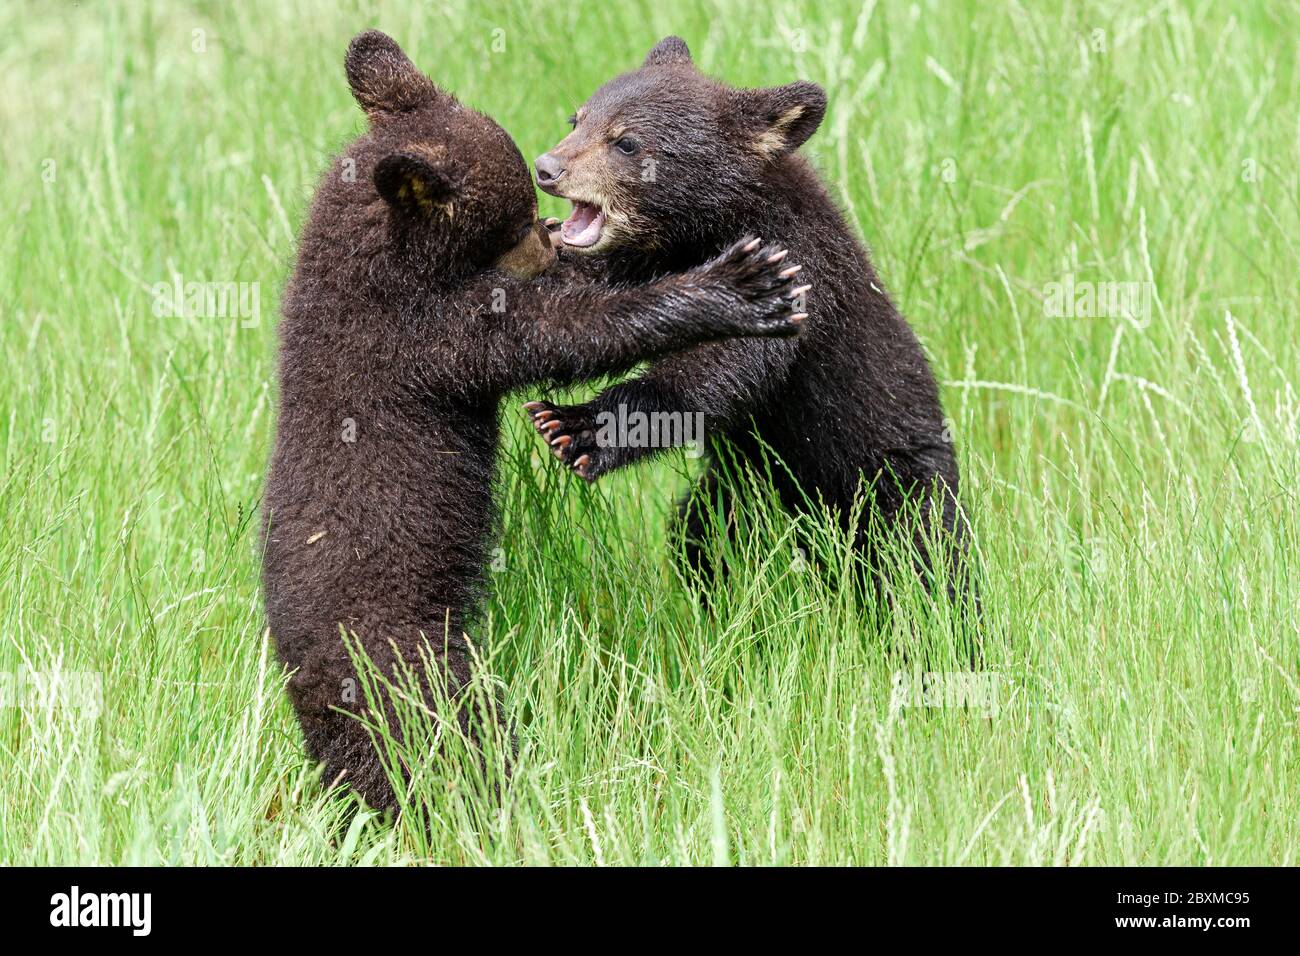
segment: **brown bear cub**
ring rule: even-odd
[[[796,151],[820,126],[827,103],[822,88],[804,81],[767,89],[735,89],[697,72],[685,42],[670,36],[650,51],[641,68],[605,83],[570,119],[573,131],[534,164],[542,190],[573,202],[573,213],[560,230],[565,249],[587,258],[584,273],[621,283],[645,281],[702,263],[746,233],[760,234],[791,250],[816,288],[807,301],[807,329],[799,339],[718,341],[667,357],[639,378],[616,385],[583,405],[531,404],[532,419],[559,458],[589,481],[653,454],[663,442],[611,442],[615,421],[654,421],[664,413],[702,413],[711,444],[722,438],[737,461],[771,473],[785,507],[830,506],[847,529],[856,492],[865,487],[877,518],[908,529],[924,557],[928,518],[908,523],[902,513],[910,500],[958,540],[952,555],[960,555],[966,535],[957,505],[958,469],[932,372],[915,335],[889,299],[868,258],[813,169]],[[706,573],[704,500],[719,508],[724,527],[737,493],[724,480],[715,455],[694,492],[683,501],[677,531],[684,532],[687,560]],[[868,551],[867,519],[852,529],[860,553]],[[782,464],[764,463],[766,445]]]
[[[804,317],[793,310],[792,268],[777,249],[739,242],[704,266],[629,290],[569,285],[535,276],[556,258],[550,239],[536,215],[536,197],[527,165],[509,136],[490,119],[461,105],[417,70],[390,37],[370,31],[354,39],[346,55],[346,76],[370,126],[332,165],[319,183],[282,305],[279,364],[280,409],[263,510],[264,582],[267,615],[311,756],[324,764],[327,782],[341,777],[375,807],[394,807],[395,796],[365,728],[354,716],[357,680],[339,628],[347,628],[382,673],[396,678],[400,661],[419,669],[422,649],[444,671],[447,687],[423,690],[455,694],[470,677],[471,654],[462,630],[476,612],[497,515],[491,493],[499,431],[498,406],[505,393],[533,383],[562,383],[629,369],[639,361],[730,335],[793,335]]]

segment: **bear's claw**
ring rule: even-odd
[[[719,276],[731,283],[750,308],[737,314],[737,327],[730,333],[737,335],[798,335],[802,321],[807,318],[806,306],[801,298],[812,286],[807,283],[796,286],[791,280],[802,271],[802,265],[786,263],[790,250],[777,244],[763,244],[760,238],[746,235],[705,268],[717,268]]]
[[[550,451],[556,458],[581,477],[592,482],[598,473],[594,460],[598,457],[595,441],[595,427],[583,406],[562,407],[539,401],[526,403],[524,407],[529,413],[534,428],[546,441]]]

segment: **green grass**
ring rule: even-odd
[[[1300,843],[1300,567],[1296,260],[1300,234],[1295,3],[870,4],[779,3],[767,14],[744,2],[356,4],[6,2],[1,8],[0,373],[0,665],[9,693],[0,712],[0,861],[27,864],[676,863],[1295,864]],[[704,69],[749,86],[812,78],[829,90],[829,117],[808,147],[933,359],[962,456],[965,502],[976,524],[986,619],[985,668],[1001,675],[998,709],[896,706],[890,690],[896,670],[961,668],[942,609],[909,592],[883,627],[835,582],[794,560],[789,519],[756,501],[734,561],[737,581],[702,610],[675,575],[663,529],[691,463],[675,457],[588,489],[559,472],[511,405],[502,457],[503,561],[478,639],[518,721],[522,757],[499,808],[445,767],[422,784],[438,795],[430,830],[349,813],[351,798],[323,794],[306,760],[260,612],[255,519],[273,424],[275,300],[294,258],[294,234],[324,159],[362,125],[340,71],[349,36],[371,25],[390,31],[436,80],[499,119],[531,157],[564,134],[564,117],[606,77],[634,65],[662,34],[683,34]],[[150,288],[178,273],[190,280],[259,282],[261,320],[155,317]],[[1068,272],[1077,282],[1153,282],[1145,320],[1052,316],[1044,301]],[[16,684],[21,673],[88,674],[102,686],[103,713]]]

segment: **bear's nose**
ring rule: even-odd
[[[562,178],[566,171],[563,163],[556,157],[547,152],[536,159],[535,165],[539,186],[544,188],[555,184]]]

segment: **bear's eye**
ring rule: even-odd
[[[565,121],[572,127],[576,127],[578,121],[576,114],[572,114]]]
[[[631,155],[636,153],[639,149],[639,143],[634,139],[630,137],[624,137],[614,142],[614,147],[620,152],[626,155]]]

